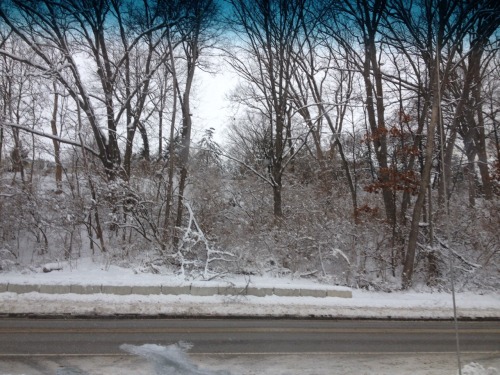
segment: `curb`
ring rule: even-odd
[[[200,283],[179,285],[161,285],[139,286],[107,285],[86,285],[74,284],[68,285],[30,284],[0,283],[0,293],[4,292],[8,292],[20,294],[36,292],[50,294],[66,294],[70,293],[79,294],[95,294],[134,295],[181,295],[204,296],[220,295],[225,296],[253,296],[262,297],[269,296],[300,297],[311,297],[324,298],[328,297],[347,298],[352,298],[352,290],[343,287],[333,288],[309,288],[291,289],[275,287],[262,287],[243,285],[200,285]]]

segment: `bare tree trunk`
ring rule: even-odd
[[[497,162],[500,166],[500,139],[498,133],[498,122],[496,121],[496,117],[497,111],[494,110],[494,104],[493,95],[491,95],[490,102],[490,116],[492,121],[495,144]]]
[[[14,177],[15,179],[15,175],[18,171],[20,174],[24,189],[25,185],[25,173],[22,153],[23,155],[22,145],[19,136],[19,130],[13,128],[14,148],[11,154],[11,156],[14,172],[15,172]]]
[[[169,228],[169,222],[171,214],[172,203],[173,199],[173,191],[175,163],[174,161],[175,155],[174,133],[175,127],[176,116],[177,108],[177,97],[178,96],[174,95],[174,100],[172,116],[170,132],[169,141],[170,148],[169,148],[168,171],[168,175],[166,197],[166,202],[164,222],[163,229],[163,248],[165,248],[168,240]]]
[[[434,138],[440,118],[439,68],[437,62],[432,77],[434,95],[432,105],[432,112],[427,134],[427,143],[426,147],[424,168],[422,173],[417,200],[414,206],[411,224],[407,250],[403,266],[402,285],[404,289],[408,289],[412,283],[416,250],[419,231],[419,223],[422,211],[424,207],[425,199],[427,188],[430,183],[434,146]]]
[[[81,112],[80,107],[78,101],[77,104],[78,134],[82,147],[82,155],[85,171],[88,181],[92,199],[93,206],[90,210],[89,216],[92,216],[92,211],[94,211],[95,225],[96,237],[99,239],[100,243],[101,252],[107,252],[106,247],[104,241],[103,231],[101,226],[97,202],[98,202],[96,190],[92,179],[87,159],[86,150],[83,146],[82,127]],[[92,235],[90,234],[89,238],[92,242]],[[89,218],[89,222],[91,223],[91,218]]]
[[[284,121],[283,117],[279,113],[276,117],[275,126],[275,138],[273,144],[271,159],[271,174],[273,185],[273,211],[275,218],[279,219],[283,216],[282,205],[282,174],[283,158],[282,158],[284,147],[283,141]],[[276,97],[275,104],[277,101]]]
[[[179,158],[180,167],[179,186],[179,191],[177,207],[176,226],[178,228],[182,226],[183,213],[184,207],[184,197],[188,173],[188,165],[190,153],[192,122],[190,104],[190,100],[191,90],[198,58],[198,51],[197,36],[194,36],[187,41],[185,46],[187,65],[187,76],[183,94],[181,94],[178,82],[176,86],[182,114],[181,148]],[[180,239],[176,233],[173,243],[174,247],[177,247]]]
[[[483,113],[482,83],[482,80],[479,61],[476,63],[474,72],[475,80],[475,84],[472,90],[472,93],[476,107],[477,125],[476,131],[474,133],[475,137],[475,145],[478,157],[478,165],[485,199],[490,200],[493,198],[493,190],[489,171],[488,158],[486,151],[486,146],[485,125]]]
[[[191,137],[191,127],[192,125],[189,102],[189,98],[190,84],[186,87],[181,104],[183,119],[183,126],[181,136],[180,167],[181,165],[180,175],[178,201],[177,208],[176,227],[179,228],[182,226],[182,222],[184,206],[184,197],[187,180]],[[174,238],[174,247],[177,247],[180,238],[176,235]],[[194,73],[194,68],[191,76],[191,83]]]
[[[143,143],[143,155],[142,155],[145,160],[149,162],[151,160],[150,153],[150,149],[149,140],[148,136],[147,131],[144,125],[141,121],[138,121],[138,127]]]
[[[378,64],[375,40],[375,35],[371,35],[365,46],[365,57],[363,69],[363,76],[365,85],[366,97],[366,107],[368,115],[368,122],[370,126],[371,138],[379,167],[378,177],[383,185],[382,190],[386,219],[393,228],[396,224],[396,208],[392,189],[387,184],[389,177],[388,173],[387,146],[387,129],[385,123],[384,111],[385,107],[383,94],[382,75]],[[375,86],[372,81],[372,70],[374,76]]]
[[[177,75],[175,67],[175,62],[173,56],[173,49],[170,38],[168,34],[168,46],[169,50],[174,92],[172,114],[170,126],[169,145],[168,172],[168,176],[166,196],[166,203],[163,230],[163,241],[162,248],[165,249],[167,244],[169,231],[169,222],[170,220],[173,197],[174,171],[175,165],[174,161],[175,153],[175,146],[174,141],[177,107],[177,98],[178,84]]]
[[[7,102],[6,98],[7,94],[6,89],[7,89],[2,83],[2,87],[4,91],[1,92],[2,102],[0,105],[3,111],[0,114],[0,121],[4,120],[6,119],[7,111]],[[3,126],[0,126],[0,172],[2,169],[3,146],[4,142],[4,130]],[[0,48],[4,49],[5,42],[7,41],[8,37],[9,36],[1,38],[3,39],[0,43]],[[6,57],[3,57],[3,60],[6,61]],[[4,71],[0,72],[4,74]]]
[[[417,149],[421,148],[423,130],[425,125],[425,121],[428,115],[429,103],[427,98],[424,98],[424,104],[422,110],[418,114],[418,125],[413,144],[413,148]],[[409,191],[405,189],[403,195],[400,214],[401,222],[404,226],[407,223],[406,216],[411,199],[411,195]],[[418,156],[414,153],[412,153],[409,158],[407,170],[413,170]],[[420,109],[420,100],[419,102],[418,109]]]
[[[351,197],[353,206],[353,214],[356,220],[357,210],[357,195],[355,183],[353,180],[350,170],[348,162],[344,153],[342,144],[341,144],[339,139],[338,138],[335,142],[338,148],[346,175],[348,181],[348,185],[351,193]]]
[[[282,191],[281,180],[281,176],[278,176],[279,181],[275,181],[275,183],[273,186],[273,211],[275,218],[280,218],[283,216],[282,205]]]
[[[3,126],[0,126],[0,169],[1,171],[2,163],[3,149],[4,131]]]
[[[464,178],[465,178],[467,182],[468,189],[469,207],[475,207],[476,187],[476,177],[474,169],[475,153],[471,150],[466,150],[467,158],[467,162],[463,169]]]
[[[60,155],[60,142],[53,138],[54,155],[56,168],[55,173],[55,177],[57,189],[60,190],[62,187],[62,167]],[[52,134],[57,137],[58,136],[57,125],[58,106],[58,102],[59,96],[57,90],[57,85],[54,81],[53,85],[54,91],[54,102],[51,122],[51,126]]]
[[[444,156],[439,159],[445,164],[441,166],[441,172],[439,176],[439,182],[438,201],[441,208],[446,200],[445,197],[450,197],[450,189],[452,160],[458,131],[459,131],[461,121],[463,124],[463,118],[468,116],[467,121],[472,124],[462,127],[461,133],[463,138],[468,126],[473,126],[474,120],[469,107],[467,109],[467,103],[470,102],[470,96],[471,86],[473,82],[473,75],[470,65],[466,72],[463,87],[460,94],[451,125],[449,127],[449,133],[448,140],[443,139],[439,141],[445,143]],[[440,125],[444,127],[443,123]],[[441,131],[444,133],[444,129]],[[450,63],[448,62],[448,67]]]
[[[130,101],[128,101],[126,105],[126,143],[125,147],[123,167],[127,178],[130,177],[131,169],[131,164],[133,149],[133,143],[135,135],[136,129],[136,124],[133,118],[132,114],[132,110]],[[130,69],[130,60],[129,51],[125,55],[125,97],[128,98],[130,97],[131,88]],[[125,48],[128,49],[126,38],[122,35],[122,40]]]
[[[449,198],[451,193],[450,184],[451,178],[451,174],[453,151],[455,148],[455,146],[457,135],[456,127],[455,129],[452,125],[449,129],[449,134],[447,142],[445,139],[438,141],[445,143],[444,153],[444,157],[438,159],[440,160],[439,164],[444,163],[440,168],[438,191],[438,202],[440,207],[442,208],[446,200],[445,195]],[[444,123],[440,123],[440,126],[444,127]],[[443,128],[442,133],[446,132]],[[444,185],[446,180],[446,186]]]
[[[163,117],[165,109],[166,96],[167,90],[167,75],[165,72],[164,76],[165,82],[162,82],[160,89],[160,100],[158,112],[159,119],[158,130],[158,160],[161,160],[163,157]],[[174,91],[174,98],[176,97]],[[175,104],[174,107],[175,109]]]

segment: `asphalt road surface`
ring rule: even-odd
[[[420,321],[288,320],[245,320],[223,319],[206,320],[178,319],[122,319],[116,320],[54,319],[0,319],[0,356],[17,355],[101,355],[123,353],[119,345],[126,344],[136,345],[149,344],[169,345],[182,341],[192,343],[191,353],[207,354],[292,353],[428,353],[453,352],[456,348],[454,323],[447,321]],[[464,352],[500,352],[500,322],[459,322],[460,349]]]

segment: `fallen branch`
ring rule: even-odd
[[[55,263],[49,263],[44,265],[43,268],[42,267],[44,273],[47,273],[58,270],[63,270],[63,264],[59,262]]]

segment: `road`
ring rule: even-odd
[[[193,343],[192,353],[236,354],[241,353],[337,353],[356,352],[360,353],[407,352],[451,352],[456,349],[454,323],[446,321],[378,321],[292,320],[233,320],[229,319],[207,320],[150,319],[142,320],[64,320],[0,319],[0,351],[1,355],[14,354],[111,354],[120,353],[119,346],[124,343],[136,345],[147,343],[167,345],[181,341]],[[500,351],[500,322],[459,322],[460,348],[467,352]]]
[[[71,320],[0,319],[0,374],[121,374],[217,374],[223,370],[225,374],[255,375],[298,374],[332,375],[337,374],[456,374],[455,337],[453,322],[430,321],[244,320],[221,319],[213,320],[136,319],[132,320]],[[492,366],[500,369],[500,322],[459,322],[459,328],[463,365],[474,361],[487,367]],[[130,356],[119,347],[124,343],[139,346],[145,344],[158,344],[164,347],[159,360],[157,355]],[[167,361],[171,366],[172,354],[175,361],[180,360],[183,366],[201,366],[202,372],[173,372],[164,369]],[[188,357],[177,356],[175,343],[184,341],[192,344]]]

